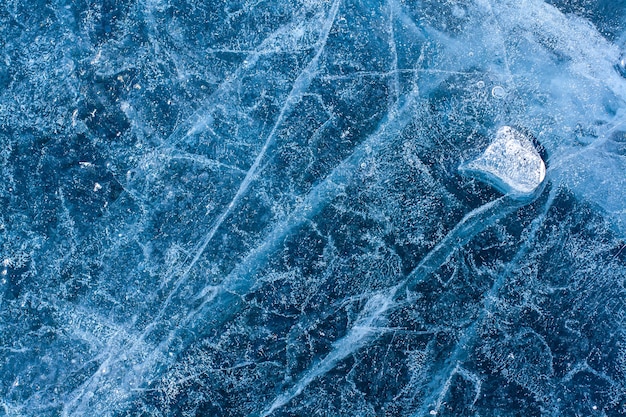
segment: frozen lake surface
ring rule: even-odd
[[[626,0],[553,0],[363,1],[333,0],[207,1],[187,0],[3,0],[0,9],[0,417],[185,416],[626,416]]]

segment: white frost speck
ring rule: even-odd
[[[466,10],[461,7],[457,5],[454,5],[452,9],[452,15],[455,17],[460,19],[465,17],[466,15]]]

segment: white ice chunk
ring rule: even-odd
[[[528,136],[509,126],[504,126],[498,129],[495,139],[478,158],[459,168],[475,175],[480,179],[492,185],[504,193],[516,198],[526,198],[532,196],[544,180],[546,172],[545,164]]]

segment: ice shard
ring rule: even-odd
[[[494,139],[479,157],[472,161],[459,167],[462,172],[471,173],[486,182],[491,184],[502,192],[515,198],[523,199],[531,197],[540,187],[545,179],[546,171],[545,163],[529,137],[511,126],[502,126],[497,131]]]

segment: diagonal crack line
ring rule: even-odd
[[[159,323],[167,307],[193,267],[197,262],[219,228],[237,205],[259,173],[259,167],[269,149],[275,142],[277,129],[285,120],[308,88],[316,75],[319,59],[325,47],[339,8],[340,0],[335,0],[330,10],[329,15],[324,24],[318,49],[314,57],[296,79],[275,123],[263,146],[239,187],[236,193],[224,211],[220,214],[196,251],[193,258],[178,279],[164,302],[160,311],[146,328],[141,337],[126,350],[126,356],[130,356],[143,347],[143,341]],[[145,364],[132,370],[115,369],[115,366],[120,367],[119,355],[115,352],[111,352],[109,356],[101,365],[98,371],[94,374],[78,388],[75,397],[65,405],[63,415],[79,412],[82,407],[88,407],[89,398],[85,398],[85,392],[90,391],[96,391],[99,382],[103,379],[111,380],[111,384],[120,383],[114,380],[121,372],[127,375],[120,380],[126,380],[130,377],[127,373],[135,373],[131,378],[143,382],[145,373],[156,364]],[[109,400],[111,396],[127,398],[131,393],[121,394],[110,393],[111,386],[106,393],[100,393],[96,401],[103,402]],[[158,358],[152,354],[149,358],[153,362],[159,362]]]
[[[495,298],[502,287],[506,283],[506,279],[513,271],[531,247],[530,243],[534,241],[540,228],[544,224],[548,211],[552,206],[557,193],[557,189],[552,189],[543,208],[542,213],[531,223],[529,236],[526,242],[509,263],[506,269],[494,282],[491,288],[483,297],[484,305],[479,315],[466,329],[445,362],[443,369],[435,374],[427,386],[427,390],[421,407],[411,417],[422,417],[438,413],[442,405],[449,387],[448,382],[460,363],[464,360],[467,353],[475,343],[476,329],[486,316],[491,312]]]
[[[236,193],[226,208],[219,216],[203,239],[201,244],[195,252],[194,257],[177,280],[169,295],[163,304],[163,308],[170,304],[172,298],[202,255],[220,227],[246,193],[251,184],[258,176],[261,171],[259,167],[269,150],[275,143],[277,131],[299,101],[310,85],[317,73],[318,62],[326,44],[331,28],[336,18],[340,0],[335,0],[324,26],[323,36],[316,54],[294,82],[292,89],[287,97],[278,117],[262,148],[255,159],[253,164],[247,172]],[[160,313],[152,323],[157,323],[161,317]]]
[[[231,89],[236,81],[242,78],[244,72],[250,70],[262,56],[267,55],[266,47],[272,43],[278,36],[282,34],[287,25],[283,25],[264,39],[258,47],[248,53],[239,67],[222,81],[214,92],[213,91],[200,107],[189,116],[172,131],[165,142],[171,142],[171,147],[186,137],[200,133],[201,129],[206,128],[208,118],[205,113],[210,113],[211,108],[219,101],[221,94]]]
[[[345,189],[360,165],[361,160],[371,153],[379,153],[392,138],[397,136],[402,128],[414,117],[419,95],[415,89],[406,99],[401,99],[389,113],[378,129],[356,148],[352,154],[341,162],[325,179],[311,190],[304,200],[287,219],[274,227],[261,244],[248,254],[229,274],[221,285],[211,288],[207,297],[198,308],[190,312],[180,327],[195,334],[206,334],[218,328],[239,312],[243,307],[242,296],[250,292],[256,284],[255,276],[266,264],[271,254],[275,252],[285,240],[319,212]],[[349,336],[347,345],[354,346],[351,342],[357,343],[377,328],[366,314],[360,323],[370,323],[359,327]],[[173,331],[169,338],[160,345],[158,350],[165,351],[170,344],[178,340],[178,333],[183,331]],[[315,376],[307,378],[309,382],[332,368],[325,368],[324,372],[314,371]],[[337,361],[342,359],[342,354],[336,354],[332,360]]]
[[[384,321],[389,311],[397,306],[400,298],[409,290],[413,289],[418,283],[426,279],[436,268],[442,264],[453,251],[467,243],[475,236],[497,220],[502,218],[529,202],[521,203],[511,199],[507,195],[477,208],[468,213],[448,234],[445,238],[430,251],[406,278],[403,282],[389,290],[387,294],[377,294],[368,301],[368,305],[375,304],[379,308],[374,308],[366,306],[355,324],[348,330],[347,334],[335,343],[332,351],[310,369],[289,389],[277,396],[268,407],[263,410],[259,415],[266,417],[302,393],[309,384],[333,369],[338,362],[375,340],[380,333],[378,325]],[[541,217],[533,223],[533,237],[545,216]],[[552,193],[544,213],[549,209],[554,198]],[[494,283],[494,289],[500,288],[503,283]],[[457,366],[457,360],[452,365]],[[461,349],[464,345],[458,344]],[[441,396],[438,392],[437,399]]]
[[[207,327],[218,327],[239,310],[235,305],[230,311],[224,311],[225,315],[221,317],[212,313],[216,300],[222,297],[231,298],[233,294],[245,295],[251,291],[257,283],[253,276],[267,263],[271,254],[275,252],[286,239],[317,214],[331,201],[339,195],[349,183],[361,162],[368,154],[380,152],[389,140],[399,134],[400,130],[409,122],[415,110],[417,93],[413,92],[397,111],[392,109],[386,119],[380,124],[379,128],[357,147],[350,156],[345,159],[321,182],[312,188],[303,201],[286,219],[278,224],[270,231],[261,244],[251,251],[228,275],[220,285],[214,288],[209,299],[205,300],[199,307],[188,315],[186,322],[191,328],[196,329],[203,326]],[[209,316],[209,323],[203,322]]]
[[[306,387],[312,382],[334,368],[337,363],[377,338],[379,333],[377,325],[384,320],[389,310],[397,306],[397,300],[411,285],[413,281],[412,277],[419,276],[422,280],[433,270],[435,262],[441,259],[445,260],[445,254],[449,254],[456,246],[437,245],[406,278],[403,282],[389,290],[387,294],[380,294],[373,297],[367,303],[372,304],[374,299],[379,308],[366,307],[355,324],[348,330],[347,334],[334,344],[332,351],[299,378],[294,385],[276,397],[260,414],[264,417],[269,415],[303,392]],[[509,213],[506,209],[510,204],[505,196],[493,202],[489,203],[474,210],[464,217],[454,229],[441,242],[453,241],[461,232],[478,230],[475,226],[482,224],[486,214],[501,213]]]

